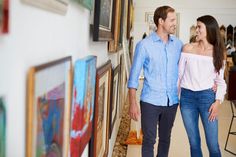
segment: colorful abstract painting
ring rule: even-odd
[[[26,157],[68,157],[69,142],[70,110],[71,104],[72,78],[72,74],[71,57],[66,57],[61,59],[37,66],[31,68],[29,72],[28,84],[27,111],[27,130],[26,134],[27,138]]]
[[[73,94],[73,98],[71,116],[71,123],[70,142],[71,140],[70,147],[70,156],[73,157],[80,157],[85,147],[88,143],[91,137],[92,133],[92,125],[94,117],[93,118],[94,108],[95,91],[96,73],[96,59],[98,59],[94,56],[88,56],[88,57],[81,59],[77,60],[75,64],[74,71]]]
[[[6,141],[6,112],[3,98],[0,97],[0,157],[4,157],[6,156],[5,152],[6,150],[5,151],[6,145],[5,147]]]

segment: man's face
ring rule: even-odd
[[[167,32],[169,34],[174,34],[176,29],[176,13],[174,12],[169,12],[167,15],[167,17],[164,22],[163,25],[163,30]]]

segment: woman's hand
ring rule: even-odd
[[[209,121],[213,122],[216,118],[217,120],[218,114],[218,113],[220,102],[219,100],[216,100],[211,106],[209,110],[209,114],[210,113],[208,120],[209,118]]]

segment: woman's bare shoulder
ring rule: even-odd
[[[194,48],[195,48],[197,44],[195,43],[188,43],[184,45],[182,49],[182,52],[187,53],[193,53],[194,52]]]

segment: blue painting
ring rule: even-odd
[[[80,157],[85,147],[88,143],[91,137],[92,133],[92,125],[94,117],[94,104],[95,94],[96,72],[96,59],[98,59],[94,56],[88,56],[88,57],[81,59],[77,60],[75,64],[74,70],[73,93],[72,107],[71,118],[71,130],[70,137],[71,141],[70,146],[70,156],[73,157]]]

